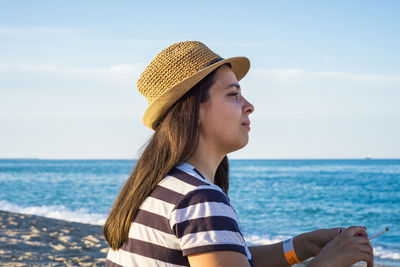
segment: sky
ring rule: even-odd
[[[81,159],[137,159],[139,151],[153,133],[142,124],[142,117],[147,105],[146,99],[137,91],[136,82],[140,74],[155,55],[173,43],[189,40],[201,41],[222,57],[245,56],[251,60],[251,68],[247,76],[240,82],[244,96],[255,106],[255,112],[250,115],[251,123],[250,139],[247,147],[228,155],[232,158],[259,159],[379,158],[400,158],[400,13],[400,1],[151,1],[0,1],[0,158]]]

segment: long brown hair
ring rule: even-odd
[[[186,93],[178,102],[174,104],[160,121],[153,135],[148,142],[139,158],[133,171],[120,192],[111,210],[104,227],[104,235],[106,240],[112,249],[117,250],[124,242],[128,240],[128,235],[131,223],[140,205],[145,199],[150,194],[165,175],[180,162],[184,162],[192,156],[198,143],[199,137],[199,114],[200,104],[209,99],[209,88],[213,85],[215,73],[217,68]],[[228,193],[229,182],[228,175],[229,165],[227,156],[225,156],[218,167],[214,179],[214,183],[220,187],[226,193]]]

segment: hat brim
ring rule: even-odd
[[[238,81],[239,81],[246,75],[249,70],[250,66],[250,62],[248,58],[244,57],[232,57],[215,63],[203,69],[192,75],[175,85],[160,96],[152,103],[149,106],[146,110],[143,117],[143,123],[151,129],[155,130],[158,120],[167,112],[169,108],[194,86],[214,70],[223,64],[230,63],[233,71]]]

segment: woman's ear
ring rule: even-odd
[[[204,103],[201,103],[199,109],[199,122],[198,120],[199,125],[201,125],[203,120],[204,120]]]
[[[210,101],[205,101],[207,102],[200,103],[199,112],[199,124],[201,125],[204,120],[206,119],[208,107],[208,102]]]

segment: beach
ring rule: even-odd
[[[71,222],[31,215],[0,211],[0,266],[104,266],[108,247],[104,239],[101,226]]]
[[[101,226],[95,225],[72,222],[32,215],[2,211],[0,209],[0,266],[104,266],[107,252],[109,248],[104,239]],[[364,264],[360,263],[355,266],[367,266]],[[295,266],[305,266],[303,263]],[[374,265],[378,267],[384,267],[381,265]]]

